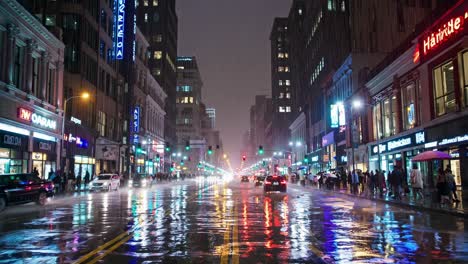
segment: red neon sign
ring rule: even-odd
[[[468,19],[468,12],[464,12],[463,15],[456,16],[449,19],[444,23],[437,28],[435,28],[431,31],[422,39],[422,43],[423,53],[425,55],[432,51],[442,44],[448,41],[460,32],[463,31],[464,24],[466,19]]]
[[[18,111],[18,116],[19,118],[27,121],[31,121],[32,117],[32,112],[28,110],[23,108],[19,108]]]

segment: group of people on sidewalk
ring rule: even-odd
[[[60,172],[59,169],[56,173],[52,168],[48,175],[48,179],[54,183],[55,189],[55,193],[61,193],[78,191],[86,188],[86,187],[92,179],[91,175],[87,170],[84,177],[76,177],[73,171],[65,172]],[[34,167],[33,172],[34,174],[38,175],[37,169]]]
[[[392,198],[397,200],[401,200],[403,196],[410,197],[412,192],[414,200],[424,200],[423,188],[424,188],[423,176],[416,163],[414,163],[410,172],[408,180],[407,174],[399,164],[395,165],[393,170],[387,174],[385,178],[386,170],[381,170],[362,172],[362,170],[355,170],[347,172],[342,168],[333,175],[321,173],[317,182],[312,183],[317,184],[320,188],[325,187],[329,189],[348,189],[348,184],[350,193],[357,195],[370,196],[378,195],[382,198],[387,195]],[[445,169],[441,168],[438,170],[437,183],[438,201],[442,204],[457,203],[461,201],[457,198],[455,179],[449,167]],[[328,181],[334,182],[332,184],[323,184]]]

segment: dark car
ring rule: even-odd
[[[54,196],[54,184],[49,181],[43,180],[32,174],[6,174],[0,175],[0,212],[7,206],[31,202],[35,202],[40,205],[45,205],[48,197]]]
[[[255,186],[259,186],[263,185],[264,181],[265,181],[265,177],[263,176],[257,176],[255,180]]]
[[[267,192],[275,191],[286,192],[287,187],[287,183],[285,177],[281,176],[274,175],[272,176],[267,176],[264,182],[264,191]]]
[[[249,177],[247,176],[242,176],[241,178],[241,182],[249,182]]]
[[[142,174],[138,174],[133,177],[133,178],[129,180],[128,186],[129,188],[136,187],[147,187],[151,185],[152,178],[146,175]]]

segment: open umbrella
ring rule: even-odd
[[[415,156],[412,160],[413,162],[430,161],[435,160],[439,160],[450,159],[451,157],[450,155],[444,152],[438,151],[426,151],[424,152],[419,154]]]

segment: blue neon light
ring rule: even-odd
[[[117,30],[116,39],[116,50],[115,54],[117,60],[122,60],[124,56],[124,38],[125,24],[124,26],[125,18],[125,1],[127,0],[118,0],[117,19],[117,23],[116,32]]]
[[[138,106],[136,106],[133,112],[133,132],[137,133],[139,132],[140,116],[140,107]]]

